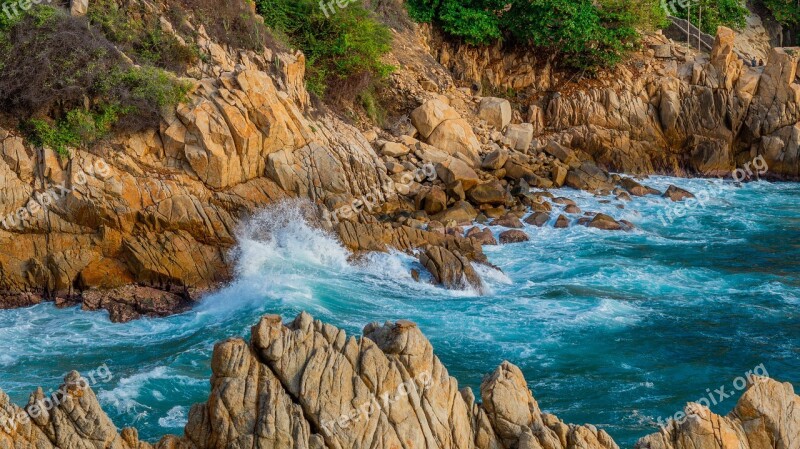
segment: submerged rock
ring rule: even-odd
[[[530,241],[528,236],[525,232],[515,229],[502,232],[499,236],[501,244],[522,243],[520,242]]]
[[[690,198],[696,198],[693,194],[686,190],[673,185],[670,185],[666,191],[663,195],[663,197],[668,198],[674,202],[678,202]]]

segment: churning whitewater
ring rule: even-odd
[[[453,376],[477,391],[482,376],[506,359],[520,366],[542,408],[569,422],[597,424],[607,430],[622,447],[631,447],[638,438],[655,431],[659,422],[724,385],[732,395],[711,405],[712,412],[728,413],[740,395],[732,385],[743,374],[755,368],[783,381],[800,384],[800,218],[800,185],[759,182],[741,185],[717,180],[693,180],[653,177],[647,183],[663,191],[671,183],[690,190],[701,200],[691,208],[653,196],[636,198],[624,207],[584,192],[569,191],[581,209],[600,211],[636,224],[633,232],[611,233],[580,226],[565,229],[526,227],[531,242],[485,249],[491,263],[500,268],[477,267],[489,290],[483,296],[474,291],[449,291],[412,279],[410,269],[420,268],[415,258],[401,253],[373,254],[356,259],[330,235],[309,225],[297,204],[283,203],[262,212],[239,230],[235,281],[188,313],[163,319],[145,319],[124,324],[110,324],[106,312],[82,312],[76,308],[59,310],[50,303],[0,314],[0,337],[7,349],[0,354],[0,375],[12,400],[22,404],[37,385],[57,387],[65,373],[73,368],[85,373],[105,365],[111,373],[92,386],[117,426],[137,426],[143,438],[153,440],[166,433],[181,433],[192,404],[206,400],[209,391],[210,355],[215,343],[232,335],[246,336],[261,314],[277,313],[288,319],[305,310],[318,318],[357,334],[370,321],[408,319],[417,322]]]

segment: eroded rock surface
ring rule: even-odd
[[[566,424],[553,415],[542,412],[519,368],[506,361],[484,379],[480,387],[482,404],[469,388],[461,388],[435,354],[432,346],[414,323],[404,321],[366,326],[360,339],[302,313],[286,325],[279,316],[266,315],[253,327],[251,342],[233,338],[216,344],[212,358],[211,392],[207,402],[192,407],[183,436],[167,435],[156,444],[141,442],[134,428],[118,430],[101,409],[94,394],[77,372],[69,373],[56,403],[39,414],[30,408],[45,399],[41,389],[32,394],[27,411],[10,403],[7,396],[0,391],[0,449],[229,449],[246,448],[277,449],[619,449],[609,434],[595,426]],[[641,439],[636,449],[796,449],[800,441],[800,400],[790,385],[757,377],[728,417],[720,417],[697,405],[683,424],[672,424],[660,432]]]

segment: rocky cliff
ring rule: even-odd
[[[480,246],[497,243],[491,233],[473,225],[476,221],[510,228],[499,237],[500,244],[526,240],[522,220],[541,227],[550,221],[553,204],[569,204],[567,198],[555,198],[545,189],[566,186],[612,196],[621,205],[633,195],[661,193],[608,172],[725,175],[761,156],[768,165],[767,177],[800,177],[800,85],[797,78],[800,51],[772,49],[765,67],[745,67],[734,51],[735,34],[722,28],[710,55],[696,54],[658,35],[647,37],[647,48],[618,69],[591,79],[561,72],[522,49],[477,48],[445,42],[428,29],[398,28],[387,62],[397,67],[382,95],[389,97],[391,121],[381,128],[360,122],[359,127],[311,98],[305,89],[303,54],[268,47],[257,53],[218,44],[190,17],[180,26],[191,27],[201,53],[208,56],[186,70],[185,79],[193,85],[188,100],[164,116],[159,129],[116,136],[100,147],[74,149],[67,160],[48,148],[33,147],[10,125],[0,132],[0,307],[20,307],[51,299],[59,305],[81,304],[86,309],[108,309],[114,321],[169,314],[189,308],[203,292],[229,280],[237,227],[257,210],[287,198],[302,198],[311,204],[309,215],[338,234],[354,253],[397,248],[410,252],[420,249],[419,259],[438,282],[448,287],[482,289],[471,263],[487,263]],[[630,225],[590,212],[573,224],[564,215],[554,216],[556,228],[579,224],[610,230],[630,229]],[[176,25],[160,14],[161,32],[173,34]],[[482,95],[478,92],[517,93],[512,100]],[[147,3],[156,15],[164,5]],[[690,197],[682,192],[672,201]]]
[[[552,139],[572,149],[585,151],[606,169],[625,173],[724,176],[759,155],[766,157],[772,178],[797,179],[799,175],[798,152],[800,145],[800,80],[798,70],[800,48],[770,48],[763,67],[752,67],[738,56],[741,35],[721,27],[710,54],[696,52],[659,34],[646,37],[643,51],[616,70],[588,79],[581,74],[560,73],[554,69],[554,63],[523,48],[506,48],[501,45],[479,48],[456,45],[443,39],[432,29],[425,33],[428,50],[465,86],[484,91],[508,92],[525,110],[522,119],[534,125],[534,149]]]
[[[119,431],[104,413],[87,381],[74,372],[67,376],[59,394],[45,398],[41,389],[33,393],[25,409],[9,403],[8,397],[0,391],[0,449],[34,448],[195,449],[207,448],[344,449],[366,448],[409,449],[427,448],[524,449],[618,449],[611,436],[592,425],[570,425],[541,410],[519,368],[506,361],[484,379],[480,387],[481,402],[469,388],[462,388],[437,358],[431,345],[414,323],[406,322],[367,325],[359,340],[304,313],[285,326],[278,316],[264,316],[253,329],[250,342],[234,338],[215,345],[212,361],[211,393],[207,402],[193,406],[183,436],[165,436],[156,444],[141,441],[133,427]],[[795,395],[791,385],[752,376],[751,384],[729,417],[720,417],[699,405],[691,404],[688,418],[680,425],[673,423],[659,433],[644,437],[636,449],[795,449],[800,447],[800,396]]]

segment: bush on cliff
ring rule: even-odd
[[[324,12],[317,0],[257,0],[258,11],[264,18],[267,25],[277,32],[282,34],[291,45],[302,50],[307,57],[307,82],[309,90],[328,99],[346,98],[353,99],[371,87],[374,81],[384,78],[393,68],[381,62],[380,58],[390,50],[391,32],[374,18],[371,12],[358,2],[351,2],[341,9],[334,3],[324,2],[326,10]]]
[[[435,22],[447,33],[473,45],[489,44],[500,39],[537,47],[559,57],[559,61],[567,67],[592,71],[618,63],[627,51],[637,45],[639,36],[638,29],[655,29],[663,24],[665,16],[657,0],[605,0],[598,2],[586,0],[409,0],[407,4],[411,18],[421,22]]]
[[[796,0],[763,0],[764,5],[771,11],[776,20],[784,26],[789,27],[795,27],[800,26],[800,3]]]
[[[145,65],[134,67],[102,33],[90,27],[86,19],[71,17],[62,10],[46,6],[37,6],[28,11],[0,35],[0,110],[16,119],[33,142],[40,145],[48,145],[65,155],[67,146],[89,145],[112,129],[136,131],[159,125],[162,108],[173,107],[188,93],[189,86],[160,69]]]
[[[689,17],[692,23],[706,33],[715,35],[718,27],[723,26],[741,30],[746,26],[748,17],[750,13],[740,0],[692,0],[690,1],[680,2],[676,1],[671,4],[675,11],[673,13],[676,17],[685,18]]]

